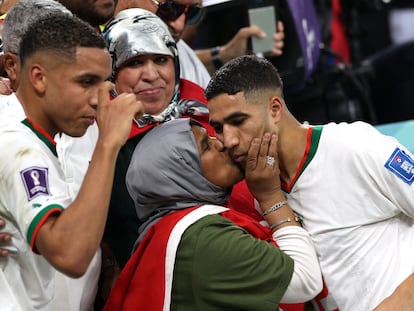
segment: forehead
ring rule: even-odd
[[[111,72],[111,61],[109,53],[107,49],[96,48],[86,47],[78,47],[76,51],[76,58],[75,63],[68,65],[78,72],[79,75],[84,75],[86,74],[93,75],[102,79],[107,79]]]
[[[171,55],[155,53],[149,53],[145,54],[140,54],[133,56],[129,59],[127,60],[136,59],[153,59],[164,58],[173,61],[174,59]]]
[[[210,115],[210,119],[216,121],[222,120],[229,116],[229,115],[233,114],[237,112],[243,112],[250,113],[249,111],[253,109],[253,105],[249,105],[242,91],[238,93],[233,95],[223,93],[209,100],[208,104]]]
[[[156,70],[160,70],[166,69],[164,70],[171,74],[171,76],[175,77],[175,66],[173,57],[169,55],[161,54],[143,54],[134,56],[126,60],[121,64],[117,70],[118,74],[126,68],[132,68],[140,70],[146,70],[138,64],[149,62],[153,62],[158,65]]]

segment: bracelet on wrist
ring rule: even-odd
[[[292,222],[291,218],[289,217],[287,218],[286,218],[282,220],[271,225],[270,228],[272,230],[279,226],[288,222]]]
[[[278,210],[279,209],[283,206],[289,203],[285,200],[286,201],[282,201],[275,204],[271,207],[265,211],[263,212],[263,216],[269,215],[268,214]]]
[[[221,47],[217,46],[211,49],[211,60],[215,68],[218,69],[223,66],[223,63],[221,59],[219,54]]]
[[[299,223],[300,226],[302,226],[302,220],[296,213],[294,215],[294,219],[292,220],[293,219],[289,217],[275,223],[270,226],[271,231],[272,230],[283,224],[294,221],[298,223]]]

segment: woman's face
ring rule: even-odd
[[[126,92],[135,94],[137,99],[143,102],[144,108],[146,113],[155,115],[161,113],[167,106],[170,102],[174,94],[175,84],[175,72],[174,61],[172,57],[167,55],[153,54],[147,54],[134,57],[125,62],[118,71],[115,80],[115,88],[118,93]]]
[[[221,143],[213,137],[210,137],[207,132],[203,127],[196,125],[192,125],[192,131],[194,135],[197,146],[199,152],[203,176],[212,183],[223,188],[227,188],[232,186],[243,179],[243,174],[241,170],[231,159],[229,155],[225,150],[222,143]]]

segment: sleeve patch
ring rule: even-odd
[[[48,169],[40,167],[30,167],[20,172],[21,176],[29,201],[36,197],[36,196],[44,194],[45,196],[50,194],[48,187]]]
[[[401,179],[406,183],[410,185],[414,182],[414,160],[407,154],[402,150],[400,148],[396,148],[389,159],[386,161],[385,167]]]

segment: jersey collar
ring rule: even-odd
[[[296,182],[299,177],[309,164],[313,158],[316,153],[320,139],[321,134],[322,132],[323,126],[312,126],[308,128],[307,137],[307,142],[304,154],[299,165],[294,177],[289,185],[283,182],[281,183],[282,189],[289,194]]]
[[[27,118],[22,121],[22,123],[32,130],[37,137],[47,146],[56,157],[58,156],[57,154],[56,147],[56,143],[52,137],[43,129],[39,126],[33,123],[30,119]]]

